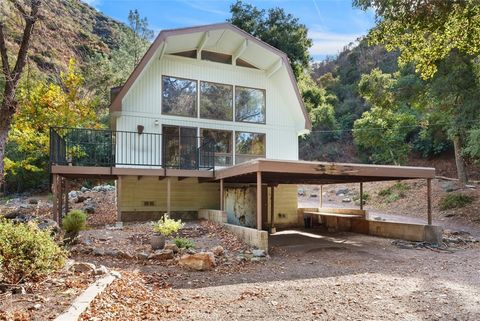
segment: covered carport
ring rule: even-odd
[[[307,185],[319,185],[353,183],[360,183],[360,198],[363,194],[363,182],[392,181],[415,179],[425,179],[427,183],[427,196],[425,200],[427,204],[426,222],[428,226],[432,225],[431,179],[435,177],[435,168],[376,165],[317,162],[257,159],[227,168],[215,171],[215,180],[220,181],[220,209],[224,211],[224,184],[256,184],[256,230],[262,230],[266,228],[262,221],[262,214],[265,210],[262,206],[265,195],[262,191],[262,186],[268,186],[270,197],[270,224],[269,228],[275,230],[274,201],[275,186],[282,184]],[[360,199],[360,209],[327,209],[322,210],[321,197],[318,211],[308,212],[313,215],[332,216],[340,218],[360,218],[363,208],[363,200]],[[405,225],[396,227],[407,230],[416,226]]]

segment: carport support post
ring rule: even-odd
[[[432,212],[431,195],[431,178],[427,179],[427,211],[428,225],[432,225]]]
[[[320,185],[320,191],[319,200],[320,202],[319,201],[320,208],[323,208],[323,185]]]
[[[170,215],[171,209],[171,179],[169,176],[167,179],[167,214]]]
[[[360,209],[363,210],[363,182],[360,182]]]
[[[222,179],[220,179],[220,210],[223,211],[224,211],[224,180]]]
[[[275,227],[275,219],[274,202],[274,188],[275,188],[272,184],[271,189],[271,197],[270,201],[271,201],[270,207],[271,213],[271,233],[275,233],[276,232]]]
[[[257,230],[262,230],[262,178],[261,173],[259,170],[257,173],[257,202],[256,206],[257,206],[256,212],[257,216]]]

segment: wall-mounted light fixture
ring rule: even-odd
[[[138,134],[142,134],[144,131],[144,126],[142,125],[137,125],[137,130]]]
[[[154,122],[155,127],[156,126],[160,126],[158,125],[160,124],[158,119],[157,118]]]

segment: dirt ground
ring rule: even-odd
[[[391,240],[347,233],[329,233],[320,229],[301,231],[282,231],[271,237],[270,259],[246,264],[232,273],[223,273],[217,270],[206,272],[188,272],[174,266],[175,274],[150,266],[148,270],[131,264],[116,268],[125,276],[114,283],[94,301],[89,310],[82,316],[83,320],[116,320],[120,319],[137,320],[245,320],[480,320],[480,244],[476,243],[452,247],[444,251],[433,249],[405,249],[395,246]]]
[[[217,267],[211,271],[197,272],[178,267],[175,260],[162,261],[137,259],[136,253],[149,251],[149,236],[152,227],[147,223],[126,225],[120,230],[105,228],[102,224],[115,220],[104,195],[91,195],[97,200],[99,217],[92,221],[94,227],[82,232],[81,245],[72,249],[72,259],[106,266],[123,274],[121,278],[110,285],[105,292],[98,296],[82,316],[83,320],[480,320],[480,243],[451,243],[442,248],[401,246],[393,240],[348,233],[330,233],[322,229],[284,230],[270,236],[269,258],[256,261],[244,260],[244,254],[248,247],[223,229],[213,224],[188,223],[182,234],[195,241],[198,251],[207,250],[219,244],[225,248],[225,255],[217,258]],[[414,180],[405,182],[409,187],[399,199],[387,203],[378,193],[382,190],[390,187],[396,182],[366,183],[363,190],[370,195],[365,207],[372,216],[380,219],[401,220],[424,222],[426,218],[426,186],[424,181]],[[2,299],[1,308],[19,304],[21,320],[48,320],[65,308],[78,291],[90,284],[87,279],[81,287],[69,291],[68,286],[52,287],[50,279],[45,282],[41,291],[32,291],[22,304]],[[440,212],[438,204],[440,199],[448,194],[443,181],[433,180],[433,221],[453,231],[467,231],[476,237],[480,237],[480,188],[453,191],[472,195],[475,202],[461,209]],[[324,206],[356,207],[354,198],[358,193],[358,183],[324,187]],[[305,186],[306,195],[299,198],[299,205],[306,207],[318,206],[318,187]],[[338,187],[349,187],[349,194],[342,196],[335,193]],[[0,320],[13,320],[12,315],[5,317],[0,310]],[[114,248],[111,255],[96,255],[95,251],[103,253]],[[342,203],[344,197],[352,198],[352,202]],[[34,306],[38,301],[42,304],[37,310]],[[45,295],[49,288],[54,295]]]

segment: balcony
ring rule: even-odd
[[[71,167],[86,168],[105,168],[151,170],[164,170],[173,170],[196,171],[213,171],[215,167],[215,144],[214,140],[193,136],[178,136],[153,133],[105,130],[55,127],[50,129],[50,166],[58,169],[68,167],[67,172],[74,172]],[[99,173],[104,171],[95,170]]]

